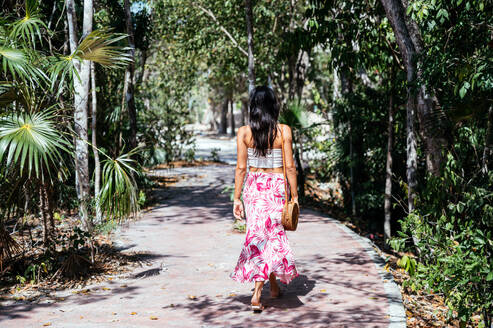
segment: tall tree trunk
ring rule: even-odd
[[[130,132],[129,142],[131,150],[137,146],[137,118],[134,95],[134,84],[135,62],[135,49],[134,32],[130,8],[130,0],[124,0],[125,11],[126,15],[126,26],[131,57],[132,60],[127,67],[125,74],[125,80],[127,84],[125,99],[128,111],[130,127]]]
[[[405,14],[407,6],[407,0],[381,0],[388,18],[395,34],[396,40],[403,58],[407,73],[408,88],[408,113],[415,119],[417,117],[420,123],[420,130],[426,146],[425,150],[426,156],[427,170],[434,175],[439,175],[442,161],[443,161],[442,150],[447,147],[447,141],[444,136],[445,130],[435,124],[428,124],[426,122],[435,121],[438,116],[435,114],[437,110],[438,104],[436,97],[432,97],[424,85],[417,85],[414,90],[410,87],[415,83],[417,77],[421,76],[421,72],[418,68],[417,62],[423,49],[422,41],[418,26],[414,21]],[[415,130],[413,121],[413,125],[408,133]]]
[[[40,209],[41,215],[43,222],[44,238],[44,243],[46,247],[50,250],[52,250],[53,244],[54,230],[55,226],[53,214],[53,208],[52,193],[48,184],[42,181],[39,186]]]
[[[408,193],[408,211],[410,212],[414,210],[415,189],[417,184],[417,154],[416,149],[417,145],[415,132],[416,110],[416,96],[411,87],[416,78],[416,64],[415,60],[416,54],[416,50],[405,22],[405,12],[402,3],[398,0],[381,0],[387,16],[393,29],[401,54],[403,58],[407,73],[407,95],[408,99],[406,107],[406,132],[407,136],[406,141],[407,159],[406,163],[407,171]]]
[[[230,121],[231,131],[230,135],[233,137],[235,136],[235,126],[234,109],[234,103],[232,99],[232,98],[229,99],[230,113]]]
[[[384,233],[385,247],[388,248],[388,241],[391,236],[391,205],[392,183],[392,159],[393,139],[394,101],[394,89],[395,88],[391,87],[389,98],[388,115],[388,130],[387,149],[386,172],[385,188],[384,203],[384,213],[385,217],[384,222]],[[391,79],[391,83],[393,83],[394,77],[394,71],[392,68]]]
[[[296,73],[296,58],[294,54],[291,54],[288,59],[288,76],[289,74],[288,81],[288,95],[287,102],[288,102],[294,99],[295,92],[296,86],[296,81],[295,77]]]
[[[306,73],[308,69],[309,63],[309,56],[308,52],[301,49],[300,48],[296,67],[296,92],[298,99],[298,104],[300,104],[301,103],[302,93],[306,77]]]
[[[74,129],[76,134],[75,147],[76,179],[76,186],[79,202],[79,214],[88,231],[92,231],[92,225],[89,218],[87,207],[90,189],[89,180],[88,134],[88,124],[87,111],[89,88],[90,66],[90,62],[85,60],[80,63],[75,63],[75,67],[80,78],[74,77]],[[77,34],[75,9],[73,0],[67,0],[67,15],[69,27],[70,46],[72,54],[74,52],[78,42]],[[84,0],[84,6],[83,25],[82,32],[83,36],[87,36],[92,30],[93,10],[93,4],[92,0]]]
[[[101,223],[102,216],[101,209],[99,201],[101,169],[98,150],[97,149],[97,106],[96,83],[96,77],[94,63],[91,63],[91,92],[92,106],[91,119],[92,141],[92,146],[94,158],[94,166],[95,164],[94,173],[94,197],[96,201],[96,223]]]
[[[218,124],[216,119],[217,115],[217,104],[213,98],[209,98],[209,116],[209,120],[210,121],[206,122],[210,124],[210,130],[213,131],[218,131],[219,129]]]
[[[485,139],[485,145],[483,153],[482,164],[482,169],[484,173],[488,173],[488,167],[489,161],[491,157],[493,146],[493,106],[490,106],[488,112],[487,129]]]
[[[353,131],[351,122],[349,120],[349,159],[350,163],[349,167],[350,171],[350,183],[351,205],[351,212],[353,216],[357,215],[356,203],[355,194],[355,188],[356,186],[354,174],[354,167],[355,163],[354,159],[353,142]]]
[[[254,56],[253,33],[253,21],[252,4],[252,0],[245,0],[245,8],[247,28],[248,42],[248,82],[249,84],[248,89],[249,95],[255,87],[255,83],[254,60]]]
[[[297,178],[298,190],[298,194],[300,201],[304,202],[305,192],[305,177],[304,170],[301,159],[300,154],[299,147],[296,145],[299,145],[298,135],[297,135],[296,131],[293,131],[293,143],[295,146],[294,153],[294,157],[297,168]]]
[[[45,195],[45,186],[42,182],[39,186],[39,199],[41,216],[43,221],[43,242],[47,248],[48,246],[49,248],[49,244],[51,244],[51,235],[49,226],[48,221],[47,207],[47,203]]]
[[[136,86],[139,86],[142,82],[146,80],[148,74],[148,70],[146,68],[146,64],[148,57],[148,51],[145,49],[144,48],[141,52],[142,59],[141,62],[141,66],[139,74],[137,76],[136,82]]]
[[[226,134],[227,132],[227,124],[228,126],[227,118],[228,110],[229,98],[226,96],[222,105],[221,110],[220,122],[219,133],[222,134]]]
[[[348,120],[349,146],[349,155],[350,163],[349,167],[350,179],[351,210],[352,215],[356,216],[358,212],[357,209],[356,198],[355,193],[356,195],[357,181],[356,177],[357,175],[356,162],[354,159],[354,150],[355,146],[354,141],[354,131],[351,120],[352,119],[350,114],[352,110],[352,107],[348,107],[348,115],[347,122]],[[341,98],[347,99],[352,92],[352,84],[350,78],[349,70],[347,66],[343,64],[338,70],[339,74],[339,78],[341,90],[340,93],[334,91],[334,96],[339,94]],[[343,39],[341,36],[341,40]]]

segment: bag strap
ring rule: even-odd
[[[288,188],[287,182],[286,169],[286,165],[285,161],[286,161],[285,157],[284,144],[284,140],[283,135],[282,128],[283,127],[279,126],[281,134],[281,146],[282,152],[283,170],[284,179],[285,189],[285,197],[287,203],[288,201],[287,187]]]

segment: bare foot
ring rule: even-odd
[[[270,285],[270,289],[271,297],[274,298],[278,298],[280,296],[281,292],[280,288],[277,283]]]
[[[276,278],[277,277],[273,274],[275,273],[271,273],[269,277],[270,285],[270,290],[271,296],[272,298],[276,298],[280,296],[280,288],[277,283]]]
[[[252,309],[255,311],[263,310],[263,307],[261,303],[261,294],[263,285],[263,281],[262,283],[257,282],[255,286],[254,293],[253,293],[251,301]]]

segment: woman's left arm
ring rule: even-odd
[[[235,173],[235,179],[234,202],[234,213],[235,217],[244,217],[243,209],[243,205],[241,202],[241,195],[243,184],[247,169],[247,147],[244,141],[246,132],[245,127],[241,127],[238,131],[237,136],[237,163]]]

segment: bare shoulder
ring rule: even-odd
[[[280,126],[282,130],[283,134],[288,135],[290,136],[292,133],[290,126],[285,124],[280,124]]]
[[[237,136],[238,139],[243,140],[245,141],[251,133],[250,127],[247,125],[243,126],[242,126],[238,129]]]
[[[250,127],[247,125],[243,125],[245,126],[241,126],[238,130],[238,136],[243,135],[241,136],[246,136],[247,134],[251,132]]]

